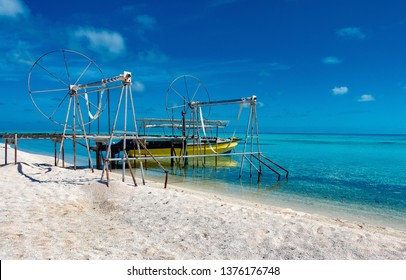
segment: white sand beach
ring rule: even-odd
[[[111,186],[107,187],[101,179],[100,171],[76,170],[53,166],[53,158],[30,154],[19,151],[17,166],[13,161],[14,151],[9,149],[9,165],[4,165],[4,144],[0,144],[0,259],[120,259],[243,259],[328,259],[332,260],[341,259],[406,259],[406,232],[320,216],[244,201],[207,193],[201,193],[173,186],[164,189],[162,183],[149,182],[145,185],[133,186],[130,177],[123,184],[119,176],[113,175]]]

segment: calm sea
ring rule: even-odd
[[[406,135],[330,135],[308,134],[261,134],[260,139],[261,152],[274,161],[289,170],[289,177],[286,181],[283,173],[278,183],[276,174],[264,167],[260,184],[254,168],[251,177],[249,163],[245,159],[243,169],[243,177],[239,179],[241,155],[230,156],[219,160],[217,169],[213,159],[207,159],[204,169],[201,162],[189,162],[189,167],[185,169],[166,167],[170,172],[169,183],[207,192],[218,193],[276,206],[307,212],[326,215],[341,219],[347,219],[406,230]],[[51,141],[20,140],[19,145],[21,149],[42,154],[53,155],[53,145]],[[164,182],[164,175],[150,164],[146,174],[147,178]],[[84,149],[80,149],[81,156],[79,160],[81,165],[86,165],[87,161]],[[242,151],[243,143],[239,144],[236,152]],[[67,141],[67,148],[72,144]]]

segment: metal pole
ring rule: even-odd
[[[97,134],[100,135],[100,117],[98,117],[97,120]],[[97,104],[100,104],[100,94],[98,94],[97,97]],[[89,134],[90,132],[90,121],[89,123]],[[89,117],[90,119],[90,116]]]
[[[219,127],[217,124],[216,131],[216,151],[218,154],[218,137]],[[216,155],[215,160],[215,168],[217,169],[218,162],[218,158]],[[231,142],[231,139],[230,140]]]
[[[182,150],[181,152],[182,156],[187,156],[187,148],[186,129],[186,101],[184,98],[184,106],[182,112],[182,135],[183,139]],[[183,167],[184,167],[188,166],[188,158],[182,158],[183,162]]]
[[[72,96],[70,96],[67,113],[66,114],[64,126],[62,137],[60,145],[60,149],[58,154],[57,165],[59,162],[59,160],[62,153],[63,161],[63,168],[64,166],[64,152],[62,152],[64,149],[64,142],[67,126],[67,124],[69,116],[72,100]]]
[[[136,123],[136,119],[135,112],[134,103],[132,95],[132,91],[130,85],[131,84],[127,84],[127,87],[129,87],[130,100],[132,112],[132,116],[134,125],[134,130],[136,138],[136,143],[137,147],[138,155],[141,156],[141,151],[140,147],[137,127]],[[145,185],[144,167],[142,161],[140,161],[141,177],[142,177],[143,185]],[[147,163],[145,160],[145,165],[147,169]],[[145,130],[145,127],[144,128]]]
[[[103,170],[104,173],[104,171],[106,172],[107,182],[107,186],[109,186],[109,180],[110,182],[108,167],[106,170]],[[104,166],[108,166],[108,160],[106,157],[105,161]]]
[[[111,153],[111,146],[113,137],[115,132],[115,128],[117,121],[121,104],[124,91],[124,87],[123,87],[120,93],[120,95],[118,103],[116,110],[115,116],[112,128],[111,129],[111,134],[110,132],[111,137],[110,137],[108,149],[107,153],[106,158],[110,158],[109,157]]]
[[[259,131],[259,127],[257,115],[256,108],[256,103],[254,103],[254,112],[256,128],[257,145],[257,151],[260,159],[261,154],[260,153],[260,144]],[[261,160],[259,160],[259,168],[262,175],[262,169]],[[254,102],[256,102],[255,100]]]
[[[108,132],[110,135],[111,131],[111,117],[110,102],[110,91],[109,88],[107,93],[108,109]]]
[[[86,129],[83,121],[83,117],[82,112],[81,110],[79,100],[77,95],[76,98],[77,104],[79,116],[82,128],[83,134],[84,134],[84,138],[86,145],[88,156],[89,166],[91,169],[93,174],[94,171],[93,166],[93,165],[90,152],[90,148],[86,132]]]
[[[119,111],[121,104],[124,88],[123,86],[120,93],[119,100],[117,106],[114,120],[111,132],[110,133],[110,137],[108,147],[106,152],[106,156],[102,173],[102,179],[104,176],[104,172],[107,172],[108,172],[108,167],[109,158],[111,157],[111,147],[113,139],[115,128],[118,117]],[[107,173],[107,177],[108,175],[108,173]]]
[[[74,128],[73,141],[73,145],[74,161],[74,170],[76,170],[76,132]]]
[[[174,129],[174,110],[172,107],[172,136],[176,135],[175,134]],[[182,110],[182,114],[183,116],[183,112]]]
[[[249,129],[251,121],[251,117],[252,111],[250,110],[249,116],[247,124],[246,135],[244,142],[244,147],[243,152],[245,155],[246,151],[246,146],[248,138]],[[243,169],[244,159],[245,157],[243,155],[240,168],[240,172],[239,176],[241,179],[242,175],[242,171]]]
[[[253,109],[253,105],[252,103],[250,107],[251,113],[250,111],[252,118],[251,125],[251,129],[250,135],[251,133],[250,140],[250,159],[251,163],[250,168],[250,177],[252,177],[252,167],[253,165],[252,160],[253,146],[254,138],[253,140],[254,132],[254,124],[255,118]]]
[[[125,90],[124,109],[124,122],[123,141],[123,159],[124,159],[124,155],[126,154],[126,137],[127,119],[127,109],[128,103],[127,105],[128,93],[128,88],[125,84]],[[122,162],[122,181],[125,182],[125,161],[123,160]]]
[[[74,170],[76,170],[76,104],[75,102],[73,109],[73,144],[74,162]],[[75,99],[77,98],[77,94],[75,92]]]
[[[91,134],[91,119],[89,113],[88,116],[88,134]],[[92,172],[94,172],[92,164],[91,157],[89,156],[88,163],[88,167],[91,168],[92,168]],[[86,142],[86,144],[88,144],[86,134],[86,130],[84,133],[85,135],[84,135]],[[97,102],[99,105],[99,95],[97,95]],[[97,118],[98,126],[99,128],[99,122],[100,118]],[[90,150],[88,146],[89,155],[90,155]],[[83,123],[83,127],[85,127],[84,125]],[[82,119],[83,121],[83,118]],[[99,133],[98,134],[99,136]]]
[[[196,155],[196,138],[197,134],[196,129],[196,120],[197,116],[196,115],[196,111],[194,107],[192,111],[193,127],[193,155]],[[195,166],[195,158],[193,158],[193,169]],[[196,161],[197,163],[197,167],[198,165],[198,157]]]

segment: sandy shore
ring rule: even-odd
[[[19,152],[18,164],[4,165],[4,144],[0,144],[0,259],[281,259],[406,259],[406,232],[345,221],[231,199],[217,195],[193,192],[173,186],[165,190],[162,183],[147,182],[146,186],[133,187],[129,178],[124,184],[115,175],[109,188],[101,181],[99,171],[80,170],[76,171],[53,166],[53,158]],[[13,159],[13,152],[10,148],[9,161]]]

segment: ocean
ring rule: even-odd
[[[201,161],[198,168],[191,160],[187,169],[166,166],[170,174],[168,183],[201,191],[226,195],[260,203],[316,214],[324,215],[340,219],[352,220],[361,223],[368,223],[384,227],[406,230],[406,135],[361,135],[329,134],[260,134],[261,153],[290,171],[287,181],[283,173],[279,182],[275,173],[265,167],[259,184],[257,174],[254,168],[251,177],[248,161],[244,161],[242,178],[239,178],[241,162],[241,155],[233,155],[222,158],[216,168],[213,159],[207,159],[204,169]],[[53,145],[51,141],[28,140],[19,140],[19,148],[23,150],[53,156]],[[145,178],[164,183],[164,173],[149,163]],[[82,147],[79,151],[79,165],[87,165],[86,151]],[[71,144],[68,140],[66,156],[68,162]],[[240,143],[234,153],[242,152],[244,143]]]

